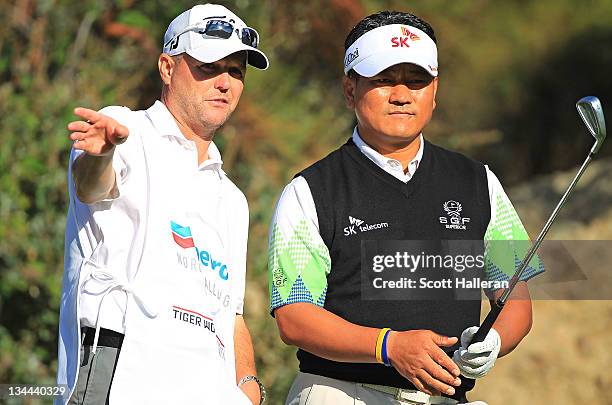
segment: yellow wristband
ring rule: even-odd
[[[390,330],[390,328],[382,328],[380,332],[377,339],[375,351],[376,359],[378,363],[383,364],[384,364],[382,357],[382,345],[386,332]]]

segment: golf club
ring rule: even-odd
[[[588,96],[580,99],[576,104],[576,107],[580,116],[591,134],[595,139],[595,143],[591,149],[587,157],[575,176],[539,234],[510,280],[508,286],[501,295],[493,304],[490,311],[477,332],[473,337],[470,344],[480,342],[484,340],[502,310],[512,291],[520,279],[527,267],[530,261],[540,246],[560,210],[566,202],[580,178],[595,155],[600,149],[606,137],[606,132],[605,121],[602,107],[599,98],[592,96]],[[455,398],[459,399],[460,403],[467,402],[464,386],[469,387],[473,386],[473,380],[469,379],[461,384],[456,390]]]

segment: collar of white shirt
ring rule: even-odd
[[[174,118],[165,105],[161,101],[157,100],[150,108],[146,110],[147,114],[150,118],[157,132],[161,136],[175,137],[181,144],[195,146],[193,141],[187,140],[178,127]],[[200,170],[205,169],[212,169],[221,171],[222,161],[220,152],[213,141],[211,141],[208,150],[208,159],[203,162],[198,167]]]
[[[422,159],[424,147],[424,140],[422,134],[419,135],[420,141],[419,149],[415,157],[408,165],[408,169],[405,174],[401,162],[395,159],[385,157],[363,141],[358,132],[357,126],[353,130],[352,140],[361,152],[371,160],[378,166],[399,180],[406,183],[410,180],[416,171],[420,162]]]

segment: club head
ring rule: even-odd
[[[596,141],[591,150],[591,154],[596,154],[601,147],[606,137],[606,131],[604,114],[599,98],[592,96],[587,96],[582,98],[576,103],[576,107],[580,116],[587,127],[590,133],[594,136]]]

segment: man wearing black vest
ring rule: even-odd
[[[479,325],[480,301],[419,301],[363,300],[361,293],[361,240],[528,240],[528,235],[496,176],[485,165],[425,141],[422,132],[432,117],[438,83],[437,41],[430,25],[412,14],[384,11],[365,18],[355,26],[346,39],[343,87],[347,105],[356,113],[357,125],[347,143],[297,175],[284,190],[277,205],[270,233],[269,265],[271,308],[284,343],[297,346],[300,370],[289,393],[286,404],[458,404],[452,397],[462,380],[480,378],[490,370],[497,357],[510,353],[531,328],[531,303],[525,281],[544,270],[541,261],[536,258],[517,287],[507,305],[484,342],[467,345]],[[488,280],[506,281],[516,268],[504,258],[521,256],[519,251],[489,252],[484,265]],[[446,226],[443,218],[461,218],[461,226]],[[494,298],[502,291],[491,289],[489,297]]]

